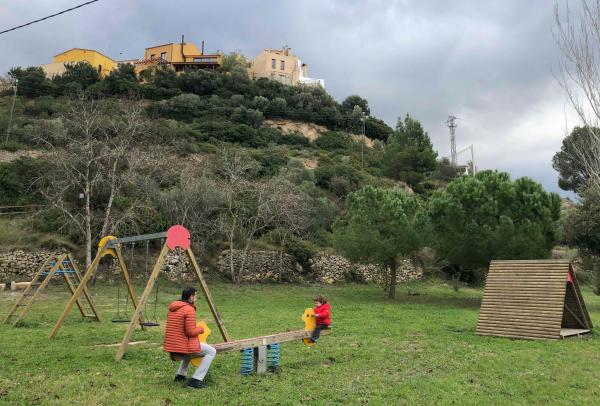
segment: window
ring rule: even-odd
[[[285,69],[285,62],[286,61],[282,60],[280,62],[280,70],[284,71]]]
[[[102,65],[99,65],[98,68],[98,73],[100,73],[101,75],[102,71]]]
[[[151,54],[150,56],[150,60],[154,60],[155,58],[155,54]]]
[[[276,69],[276,59],[272,59],[271,62],[271,67],[272,69]]]
[[[162,52],[160,55],[161,59],[163,60],[167,60],[167,52]]]

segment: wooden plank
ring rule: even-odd
[[[483,298],[482,303],[485,304],[487,303],[496,305],[509,304],[521,304],[525,305],[530,304],[540,304],[548,306],[555,305],[559,308],[561,303],[561,298],[548,298],[526,297],[522,297],[518,298],[505,296],[506,297],[491,297]]]
[[[487,278],[487,282],[507,282],[534,283],[541,283],[546,282],[557,283],[562,282],[566,283],[566,278],[562,275],[543,275],[535,276],[537,275],[532,275],[528,277],[524,276],[508,275],[504,275],[494,274]]]
[[[516,334],[531,334],[552,335],[558,337],[560,329],[560,326],[553,328],[532,326],[512,325],[505,325],[484,324],[476,326],[476,330],[489,330],[509,332]]]
[[[475,329],[477,333],[484,332],[500,334],[509,334],[515,336],[533,336],[555,338],[559,338],[560,334],[559,335],[560,329],[554,330],[547,329],[545,330],[527,329],[518,327],[514,327],[509,329],[505,328],[500,328],[497,326],[479,326]]]
[[[138,321],[150,294],[160,271],[163,265],[169,249],[165,241],[156,262],[137,307],[131,320],[117,352],[115,356],[115,361],[120,361],[126,351],[136,326],[137,321]]]
[[[524,328],[528,326],[536,326],[540,328],[546,328],[551,329],[555,328],[560,329],[561,319],[535,319],[521,318],[499,317],[494,318],[480,318],[477,324],[486,325],[513,326],[520,326]]]
[[[518,322],[495,322],[489,321],[485,323],[478,323],[477,327],[488,328],[492,328],[500,330],[522,330],[526,331],[549,332],[558,334],[561,328],[560,323],[555,323],[552,325],[547,325],[529,324]]]
[[[555,303],[547,304],[549,303],[526,302],[511,302],[507,301],[503,302],[495,301],[497,302],[483,302],[480,308],[481,311],[491,311],[502,310],[507,311],[515,309],[519,309],[525,311],[537,312],[558,313],[562,314],[562,307],[560,303]]]
[[[208,286],[203,276],[200,268],[190,247],[185,251],[191,264],[195,274],[200,284],[201,289],[209,306],[211,312],[216,323],[223,338],[225,342],[231,341],[230,337],[226,329],[224,324],[221,319],[208,288]]]
[[[568,305],[565,302],[564,307],[564,309],[579,323],[581,327],[587,327],[585,323],[576,315],[574,311],[570,309]]]
[[[538,340],[558,340],[559,337],[550,336],[546,335],[541,335],[531,334],[525,335],[525,332],[523,335],[519,334],[509,334],[500,332],[488,331],[477,331],[476,334],[483,336],[494,336],[499,337],[519,339]]]
[[[529,309],[516,310],[510,309],[485,309],[480,312],[480,317],[487,316],[492,316],[499,315],[497,316],[509,315],[513,315],[517,314],[522,316],[536,318],[554,318],[554,317],[562,319],[562,311],[552,312],[547,312],[537,311]]]
[[[507,260],[491,261],[489,266],[508,265],[561,265],[565,266],[569,264],[569,260],[564,260]]]
[[[537,314],[539,313],[532,314],[528,312],[510,312],[502,311],[497,313],[489,312],[481,312],[479,316],[479,320],[488,319],[497,317],[498,318],[520,319],[531,320],[557,320],[560,322],[562,319],[562,314],[558,313],[548,314]]]
[[[252,348],[272,344],[299,340],[310,337],[311,332],[304,330],[296,330],[287,332],[238,340],[237,340],[215,344],[210,344],[219,352],[238,351],[247,348]],[[330,334],[331,330],[322,330],[321,336]]]
[[[504,289],[493,287],[491,287],[484,290],[484,294],[493,295],[504,295],[508,294],[513,295],[535,295],[543,297],[547,297],[564,296],[565,289]]]
[[[499,299],[510,299],[512,298],[516,300],[519,299],[535,298],[540,299],[552,299],[560,302],[560,301],[564,300],[564,293],[560,294],[545,295],[541,294],[535,293],[528,294],[527,292],[522,293],[496,292],[485,292],[482,300],[488,299],[492,300]]]
[[[579,306],[586,321],[586,328],[592,329],[593,325],[586,307],[585,302],[581,293],[578,282],[577,277],[571,265],[569,265],[569,270],[572,276],[572,282],[573,286]]]
[[[560,333],[561,337],[578,336],[584,334],[590,333],[592,331],[589,329],[561,329]]]

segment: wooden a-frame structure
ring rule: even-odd
[[[230,337],[218,313],[209,291],[205,280],[191,248],[190,233],[186,228],[180,225],[174,225],[166,232],[121,238],[112,237],[104,242],[99,248],[97,255],[84,274],[80,285],[69,301],[51,333],[49,338],[53,338],[60,329],[73,306],[84,291],[85,286],[95,271],[102,257],[109,254],[117,257],[134,309],[134,313],[115,357],[117,361],[121,360],[128,346],[137,324],[140,324],[141,328],[145,329],[143,317],[143,311],[169,251],[179,247],[185,251],[189,261],[224,341],[229,342]],[[158,256],[141,297],[138,302],[135,295],[120,247],[124,243],[157,239],[166,239],[166,240]]]
[[[53,276],[62,275],[71,294],[72,301],[78,289],[82,287],[81,291],[84,296],[79,295],[74,301],[77,305],[82,317],[92,319],[97,321],[101,321],[88,289],[81,283],[82,279],[81,275],[71,255],[68,253],[57,256],[53,255],[49,256],[36,272],[30,283],[22,293],[4,320],[4,323],[9,323],[15,325],[29,312],[35,302],[39,297],[42,291],[46,288]]]
[[[593,326],[571,265],[568,261],[558,260],[523,260],[519,261],[491,261],[476,331],[477,335],[485,335],[529,339],[557,339],[589,333]]]
[[[138,305],[135,293],[121,248],[120,240],[113,236],[109,236],[102,239],[98,247],[97,253],[94,259],[90,265],[86,270],[81,280],[79,285],[66,305],[49,336],[50,339],[56,335],[64,323],[73,306],[77,303],[82,294],[86,294],[88,283],[96,271],[103,257],[109,255],[117,259],[119,264],[119,269],[122,277],[127,289],[127,293],[131,301],[133,308],[137,309]],[[145,330],[143,315],[140,315],[137,319],[143,330]]]

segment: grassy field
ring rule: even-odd
[[[236,339],[301,328],[300,315],[317,292],[328,296],[332,305],[334,329],[331,336],[325,337],[313,349],[296,342],[282,344],[282,367],[280,373],[260,376],[241,377],[238,372],[239,355],[234,353],[218,354],[209,373],[209,388],[202,390],[187,389],[172,381],[177,367],[161,349],[162,333],[161,327],[146,332],[136,331],[133,340],[148,340],[148,344],[132,346],[120,364],[113,359],[116,348],[97,345],[119,343],[126,325],[108,322],[116,310],[116,286],[101,284],[94,289],[95,298],[105,321],[100,323],[82,321],[74,311],[56,338],[49,342],[47,336],[67,297],[62,289],[52,287],[18,329],[0,324],[0,404],[171,405],[206,404],[216,405],[299,404],[512,404],[593,404],[598,402],[600,391],[600,340],[596,337],[550,342],[479,337],[474,334],[482,290],[466,289],[456,292],[446,285],[401,285],[395,302],[386,301],[382,289],[375,286],[353,285],[326,287],[279,285],[233,287],[226,284],[212,283],[211,291],[231,335]],[[163,319],[167,303],[179,294],[180,286],[161,284],[159,317]],[[584,293],[593,321],[600,317],[600,299],[585,289]],[[0,294],[0,317],[4,317],[16,296],[7,292]],[[218,342],[218,332],[213,322],[212,342]],[[198,314],[207,314],[207,306],[201,305]]]

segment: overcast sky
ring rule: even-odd
[[[474,145],[478,169],[495,168],[509,172],[514,176],[528,176],[540,182],[549,190],[558,191],[557,176],[551,165],[551,157],[559,149],[566,131],[578,124],[552,74],[560,56],[552,35],[554,4],[552,0],[501,1],[453,0],[309,0],[297,1],[234,0],[206,1],[180,0],[102,0],[70,13],[0,36],[0,72],[6,72],[10,67],[36,65],[50,62],[53,55],[73,47],[96,49],[116,59],[142,58],[145,47],[180,40],[181,33],[198,45],[204,39],[207,51],[241,52],[252,58],[263,48],[287,45],[309,66],[309,76],[325,79],[327,89],[339,102],[352,93],[368,98],[372,114],[394,126],[398,116],[408,113],[422,122],[440,155],[449,156],[450,145],[445,120],[450,113],[458,117],[457,150]],[[84,0],[5,0],[0,3],[0,31],[78,4]],[[458,157],[466,163],[467,153]]]

